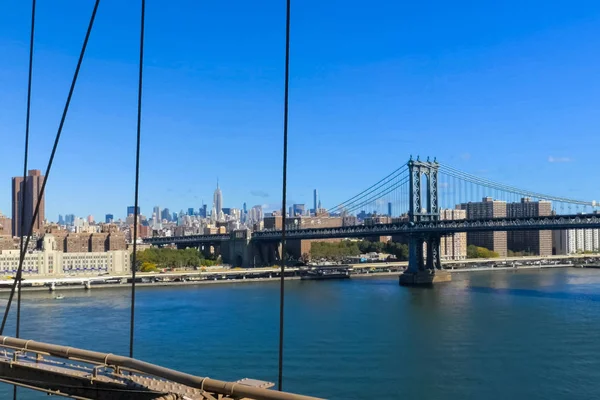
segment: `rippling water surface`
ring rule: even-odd
[[[286,390],[334,399],[511,399],[600,399],[600,270],[559,269],[539,271],[482,272],[454,275],[454,281],[431,289],[399,287],[396,278],[376,278],[321,282],[286,282],[286,309],[284,385]],[[278,285],[273,283],[248,283],[190,287],[142,288],[138,290],[136,317],[136,357],[145,360],[199,375],[228,380],[246,377],[276,381],[278,334]],[[22,337],[101,351],[128,354],[129,294],[128,290],[94,290],[90,292],[64,291],[65,299],[57,302],[50,293],[24,293]],[[20,389],[20,399],[41,399],[47,396]],[[1,384],[0,398],[7,398],[12,389]],[[14,334],[14,327],[9,326],[6,333]]]

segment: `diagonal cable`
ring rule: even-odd
[[[25,241],[24,248],[28,247],[34,227],[34,223],[39,214],[41,201],[44,195],[46,186],[51,170],[52,165],[60,139],[72,97],[90,36],[100,0],[96,0],[92,13],[85,37],[66,101],[47,167],[45,173],[45,177],[38,195],[35,209],[32,218],[31,224]],[[0,335],[2,335],[5,327],[17,284],[22,278],[22,274],[25,252],[21,252],[18,269],[14,282],[13,282],[0,329]]]
[[[135,313],[135,286],[137,262],[137,239],[139,195],[139,174],[140,154],[141,132],[142,95],[143,79],[144,34],[145,26],[145,0],[141,0],[141,11],[139,67],[138,91],[137,108],[136,164],[135,169],[135,189],[134,212],[134,230],[133,239],[132,274],[131,299],[130,339],[130,352],[129,356],[133,359],[134,339]]]

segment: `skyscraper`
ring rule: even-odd
[[[388,202],[388,216],[390,216],[391,218],[392,214],[392,203],[390,202]]]
[[[188,208],[188,214],[189,216],[193,216],[194,214],[194,209],[195,208],[192,207]]]
[[[136,214],[135,213],[135,206],[128,206],[127,209],[127,216]],[[137,212],[139,216],[141,213],[140,208],[138,205]]]
[[[314,203],[313,211],[316,215],[318,208],[318,194],[317,189],[314,189],[313,196],[313,205]]]
[[[58,224],[60,225],[64,225],[65,223],[64,219],[62,214],[59,214],[58,219]]]
[[[161,215],[160,218],[169,222],[171,221],[172,217],[172,216],[169,209],[167,208],[166,208],[161,211]]]
[[[105,223],[112,223],[114,220],[114,215],[112,214],[106,214],[105,217]]]
[[[43,229],[43,224],[45,217],[45,201],[43,197],[41,199],[38,214],[34,221],[33,216],[38,199],[45,177],[41,175],[41,170],[29,170],[28,175],[24,182],[23,177],[12,177],[12,231],[15,236],[21,236],[27,234],[33,221],[33,232],[41,232]],[[24,221],[21,220],[21,213],[24,208]],[[24,232],[21,231],[21,223],[23,222]]]
[[[222,193],[219,187],[218,180],[217,182],[217,187],[214,193],[213,202],[214,211],[217,218],[221,215],[221,213],[223,205]]]

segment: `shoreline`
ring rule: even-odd
[[[136,282],[136,288],[162,287],[191,286],[227,284],[250,283],[279,282],[281,277],[256,277],[258,278],[235,279],[205,280],[170,282]],[[445,269],[446,272],[455,273],[485,272],[492,271],[527,270],[536,270],[575,267],[567,263],[558,265],[539,265],[511,267],[513,266],[468,268],[452,269]],[[59,286],[53,291],[76,290],[82,290],[89,291],[101,289],[113,289],[117,288],[128,289],[132,286],[128,283],[111,283],[105,284],[93,285],[89,290],[80,285],[71,285]],[[375,272],[351,274],[351,279],[362,279],[384,277],[398,276],[404,271],[379,272]],[[22,288],[22,292],[52,292],[48,286],[37,286],[35,287],[26,287]],[[285,277],[285,281],[300,280],[300,276]],[[11,288],[0,288],[0,293],[9,293]]]

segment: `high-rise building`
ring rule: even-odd
[[[526,252],[536,255],[547,256],[552,255],[552,232],[549,230],[533,230],[529,231],[510,231],[507,235],[507,249],[516,252]],[[510,203],[507,206],[507,217],[527,217],[550,216],[552,213],[552,206],[550,201],[533,201],[529,198],[522,198],[520,202]]]
[[[390,216],[391,218],[392,214],[392,203],[390,202],[388,202],[388,216]]]
[[[224,215],[231,215],[231,208],[222,208],[222,211]]]
[[[189,208],[188,209],[188,213],[186,213],[190,216],[193,216],[194,214],[194,209],[195,208],[191,207]]]
[[[112,214],[106,214],[105,217],[105,223],[107,223],[108,224],[113,222],[114,220],[114,215]]]
[[[68,214],[66,215],[65,216],[65,225],[73,226],[75,219],[75,215],[73,214]]]
[[[221,190],[219,187],[218,180],[217,183],[217,187],[214,193],[213,200],[213,207],[217,217],[220,216],[222,210],[223,204],[223,198]]]
[[[175,222],[179,221],[178,220],[178,216],[177,212],[173,212],[172,219]]]
[[[318,206],[318,194],[317,189],[314,189],[313,194],[313,211],[316,215],[316,213],[319,207]]]
[[[552,231],[553,247],[553,254],[560,255],[565,255],[586,252],[600,252],[600,229],[573,229],[569,230],[558,230]]]
[[[135,213],[135,206],[128,206],[127,209],[127,216],[136,214]],[[139,215],[141,214],[140,207],[138,206],[137,210],[137,214]]]
[[[41,175],[41,170],[29,170],[28,175],[24,182],[23,177],[12,177],[12,231],[15,236],[21,236],[27,234],[33,223],[33,232],[42,232],[45,215],[45,201],[43,196],[41,199],[37,217],[33,221],[33,216],[45,177]],[[24,221],[21,220],[21,213],[24,208]],[[23,222],[24,232],[21,231],[21,225]]]
[[[161,211],[161,215],[160,218],[169,222],[171,221],[171,217],[172,217],[169,209],[167,208],[166,208]]]
[[[303,216],[305,213],[305,204],[293,204],[291,208],[292,209],[291,216]]]
[[[0,236],[13,236],[12,229],[12,220],[9,218],[5,216],[0,212]]]
[[[59,214],[58,219],[58,224],[60,225],[64,225],[65,223],[64,218],[62,214]]]
[[[494,200],[490,197],[484,197],[481,202],[475,202],[463,203],[457,206],[458,209],[466,210],[466,218],[470,220],[477,219],[485,219],[503,217],[507,217],[507,204],[503,201]],[[498,253],[502,257],[506,257],[507,253],[507,231],[495,231],[493,232],[469,232],[467,235],[467,241],[468,245],[473,245],[486,248]]]
[[[247,205],[245,201],[243,204],[243,212],[244,214],[247,213]]]
[[[153,210],[153,219],[157,220],[155,221],[159,221],[162,219],[161,216],[161,211],[159,206],[155,206]]]
[[[467,234],[463,232],[461,233],[455,233],[450,235],[442,236],[440,240],[440,256],[442,260],[459,260],[466,259],[467,253]],[[440,212],[440,220],[462,220],[466,219],[467,211],[458,209],[442,209]]]
[[[88,215],[87,220],[88,224],[92,224],[94,223],[94,219],[93,215]]]

